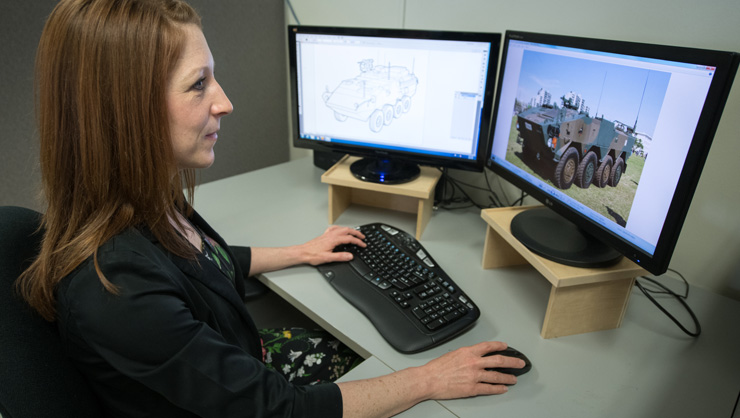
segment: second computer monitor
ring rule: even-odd
[[[556,216],[548,210],[528,211],[512,225],[512,233],[535,252],[562,263],[580,266],[596,266],[616,261],[621,253],[656,275],[666,270],[738,67],[738,53],[589,38],[509,31],[505,37],[488,167],[562,216]],[[604,251],[594,252],[600,242]],[[563,218],[575,225],[560,223]]]

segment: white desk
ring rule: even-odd
[[[620,329],[545,340],[539,336],[551,285],[530,267],[484,270],[480,267],[486,226],[477,209],[462,211],[435,211],[420,241],[446,271],[481,306],[481,316],[472,329],[452,341],[428,351],[411,355],[400,354],[387,344],[362,314],[340,297],[313,267],[301,266],[264,275],[261,279],[273,290],[370,360],[349,377],[367,377],[422,364],[451,349],[485,340],[503,340],[527,354],[534,366],[506,395],[439,402],[425,402],[404,413],[404,417],[454,416],[467,417],[730,417],[740,388],[740,303],[692,286],[688,302],[700,319],[704,333],[696,340],[685,335],[635,288]],[[319,235],[327,226],[328,186],[320,182],[321,171],[308,158],[205,184],[196,190],[195,207],[228,242],[235,245],[282,246],[304,242]],[[381,220],[411,232],[415,226],[415,218],[411,215],[353,205],[338,218],[336,224],[352,226]],[[694,326],[672,300],[661,298],[690,327]],[[679,289],[679,282],[669,281],[668,285]]]

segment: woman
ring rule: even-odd
[[[47,21],[37,53],[37,68],[42,178],[48,206],[44,219],[45,233],[39,257],[18,281],[25,299],[47,320],[56,321],[68,354],[89,381],[110,416],[214,416],[290,416],[353,417],[390,416],[426,399],[443,399],[503,393],[516,377],[484,370],[488,367],[523,367],[521,359],[481,355],[507,347],[503,343],[487,342],[453,351],[420,367],[406,369],[380,378],[353,382],[297,386],[265,366],[259,334],[240,299],[241,278],[302,263],[314,264],[351,259],[351,254],[331,252],[338,244],[364,245],[362,233],[350,228],[330,227],[323,235],[302,245],[282,248],[251,248],[242,264],[236,263],[230,249],[190,206],[194,184],[193,170],[211,166],[221,118],[234,109],[214,77],[214,63],[195,11],[180,0],[61,0]]]

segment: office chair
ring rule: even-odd
[[[64,354],[55,324],[45,321],[22,300],[15,290],[14,282],[37,253],[42,235],[38,230],[41,215],[29,209],[11,206],[0,206],[0,415],[4,418],[73,418],[102,417],[98,402],[88,384]]]

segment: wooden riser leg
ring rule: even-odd
[[[621,325],[635,278],[626,279],[564,287],[553,287],[551,293],[541,333],[542,338],[553,338],[570,335],[617,328]]]

